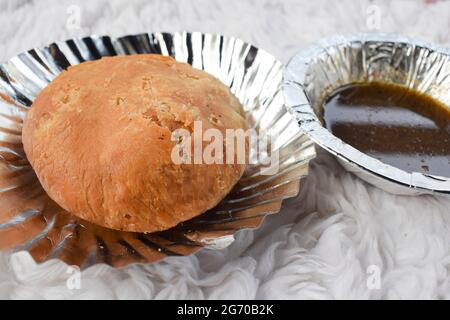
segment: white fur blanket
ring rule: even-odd
[[[67,288],[67,266],[56,260],[37,266],[26,252],[10,255],[0,254],[0,298],[70,298],[74,299],[113,298],[164,299],[168,298],[231,299],[276,298],[313,299],[336,298],[376,299],[381,298],[450,298],[450,200],[431,196],[409,197],[393,196],[368,185],[346,172],[328,154],[322,154],[314,161],[309,177],[303,182],[300,196],[286,202],[282,213],[268,218],[261,230],[241,232],[232,246],[222,251],[205,250],[189,257],[173,257],[156,264],[136,265],[118,270],[102,265],[92,267],[81,274],[80,289]],[[339,33],[370,31],[392,31],[450,46],[450,1],[359,1],[327,1],[213,0],[171,1],[163,0],[103,1],[0,0],[0,61],[27,49],[78,35],[101,34],[121,35],[146,31],[201,31],[233,35],[266,49],[285,62],[297,51],[319,37]],[[80,29],[67,28],[71,4],[81,7]],[[379,21],[370,20],[374,13],[379,15]]]

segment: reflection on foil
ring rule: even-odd
[[[204,247],[218,249],[226,247],[234,240],[233,235],[238,230],[258,227],[266,215],[279,212],[283,200],[298,194],[300,179],[307,174],[309,161],[315,156],[314,144],[299,130],[295,120],[285,109],[281,92],[282,64],[269,54],[236,38],[200,33],[152,33],[127,36],[119,38],[93,36],[55,43],[43,48],[30,50],[15,57],[0,66],[0,250],[28,250],[38,262],[58,258],[68,263],[84,268],[96,263],[105,263],[118,267],[137,262],[153,262],[168,256],[188,255]],[[50,199],[40,185],[24,154],[21,141],[22,121],[32,102],[42,89],[63,70],[72,65],[104,56],[133,54],[154,53],[174,56],[178,61],[187,62],[214,75],[228,86],[244,105],[248,122],[254,128],[261,133],[271,129],[278,133],[274,146],[279,153],[279,171],[276,175],[266,176],[260,174],[263,166],[259,163],[248,166],[246,172],[231,193],[215,208],[195,218],[166,231],[149,234],[120,232],[99,227],[71,216]]]
[[[396,84],[404,86],[432,97],[444,105],[450,107],[450,50],[417,41],[397,35],[372,33],[349,36],[339,36],[323,40],[295,55],[288,64],[284,72],[283,92],[288,108],[296,118],[300,128],[314,141],[326,150],[335,155],[344,167],[370,183],[389,192],[397,194],[410,194],[431,193],[445,195],[450,193],[450,175],[446,174],[445,177],[435,176],[425,173],[426,168],[420,168],[422,172],[407,172],[369,156],[341,140],[329,132],[322,124],[320,119],[323,113],[323,100],[337,88],[353,83],[376,82]],[[356,128],[359,132],[369,130],[379,131],[381,126],[377,126]],[[440,157],[435,157],[433,161],[439,161]],[[390,128],[396,130],[395,126]]]

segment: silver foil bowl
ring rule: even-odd
[[[450,171],[448,177],[433,176],[417,172],[410,173],[384,163],[361,152],[336,137],[323,126],[319,117],[322,111],[324,99],[333,91],[341,86],[357,82],[382,82],[402,85],[433,97],[450,108],[450,50],[423,43],[398,35],[388,34],[363,34],[352,36],[343,36],[326,39],[302,51],[293,57],[285,69],[283,91],[287,106],[297,120],[300,127],[315,143],[336,156],[341,164],[349,171],[370,183],[391,193],[411,195],[425,193],[450,194]]]
[[[294,118],[286,111],[281,91],[282,73],[282,64],[266,52],[235,38],[209,34],[180,32],[176,33],[154,33],[133,35],[117,38],[106,36],[94,36],[55,43],[43,48],[29,50],[0,65],[0,250],[16,251],[28,250],[38,262],[57,258],[84,268],[96,263],[106,263],[117,267],[138,262],[153,262],[170,255],[188,255],[204,247],[212,249],[224,248],[234,241],[233,234],[242,229],[258,227],[266,215],[279,212],[283,200],[298,194],[300,179],[307,174],[309,160],[315,156],[313,143],[300,131]],[[229,86],[244,106],[249,124],[261,133],[271,129],[276,138],[272,142],[273,150],[279,151],[279,171],[273,175],[263,175],[260,170],[266,166],[259,163],[248,166],[244,175],[229,195],[218,206],[202,215],[163,232],[148,234],[121,232],[99,227],[74,217],[61,208],[46,195],[25,156],[21,141],[22,121],[33,101],[42,89],[64,69],[84,61],[98,59],[103,56],[136,54],[155,53],[173,56],[176,60],[190,63],[193,67],[207,71]]]

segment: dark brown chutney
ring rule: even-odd
[[[447,177],[450,177],[450,108],[430,97],[399,85],[378,83],[356,83],[339,88],[332,93],[326,101],[323,110],[323,119],[325,127],[336,136],[357,149],[388,164],[392,165],[409,172],[419,172]]]

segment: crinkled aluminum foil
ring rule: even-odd
[[[298,194],[300,179],[307,174],[308,162],[315,154],[313,143],[300,131],[294,118],[285,108],[281,90],[282,64],[266,52],[235,38],[209,34],[180,32],[176,33],[151,33],[114,38],[107,36],[94,36],[55,43],[44,48],[29,50],[0,65],[0,250],[18,251],[27,249],[39,262],[58,257],[68,263],[86,267],[96,263],[106,263],[117,267],[138,262],[153,262],[170,255],[188,255],[202,248],[221,249],[233,242],[235,232],[242,229],[258,227],[266,215],[279,212],[283,200]],[[250,165],[237,185],[226,199],[215,208],[202,215],[163,232],[145,234],[121,232],[99,227],[75,218],[51,201],[42,188],[24,154],[21,139],[22,121],[35,98],[46,85],[68,66],[110,55],[126,55],[140,53],[155,53],[172,56],[177,60],[189,63],[214,75],[228,86],[243,104],[250,124],[261,133],[270,129],[278,134],[272,144],[279,153],[279,172],[273,176],[261,175],[261,164]]]
[[[289,62],[284,72],[283,91],[287,106],[296,118],[300,127],[313,141],[326,150],[335,155],[345,168],[372,184],[394,194],[407,194],[411,195],[425,193],[450,194],[450,172],[448,177],[435,176],[417,172],[410,173],[384,163],[361,152],[336,137],[323,127],[319,118],[322,110],[324,98],[337,88],[350,83],[375,81],[399,84],[429,95],[450,107],[450,50],[420,42],[399,35],[374,33],[349,36],[342,36],[326,39],[296,54]]]

